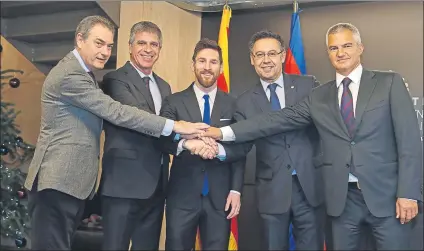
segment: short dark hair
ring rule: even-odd
[[[223,61],[222,54],[222,50],[220,46],[218,45],[216,41],[207,38],[203,38],[196,44],[192,58],[193,62],[195,62],[196,57],[199,52],[204,49],[212,49],[217,51],[219,55],[219,58],[221,65]]]
[[[78,25],[75,32],[75,36],[74,41],[75,45],[77,44],[76,39],[77,41],[77,36],[80,32],[82,35],[84,40],[88,39],[89,34],[93,27],[99,24],[103,26],[108,29],[115,35],[115,30],[116,32],[115,26],[110,20],[102,16],[96,15],[94,16],[88,16],[83,19]]]
[[[284,41],[281,36],[271,31],[267,30],[261,30],[263,31],[256,32],[251,38],[248,45],[249,47],[249,51],[252,52],[255,42],[261,39],[270,38],[277,40],[280,44],[280,47],[283,52],[285,50]]]

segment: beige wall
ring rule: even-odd
[[[21,137],[28,143],[35,145],[38,136],[40,123],[40,114],[41,110],[40,101],[40,96],[41,90],[45,77],[46,76],[42,73],[2,36],[0,41],[3,48],[1,62],[2,70],[11,69],[23,70],[24,74],[22,75],[18,73],[14,76],[21,80],[21,85],[17,88],[12,88],[7,84],[1,94],[1,100],[10,102],[15,104],[15,111],[22,111],[17,117],[15,121],[21,131]],[[4,81],[8,83],[9,79]]]
[[[163,1],[121,1],[120,26],[118,32],[117,63],[117,67],[123,66],[129,59],[128,43],[130,31],[133,24],[140,21],[151,21],[157,24],[161,28],[163,37],[163,46],[160,53],[160,57],[154,68],[155,72],[169,83],[173,92],[181,91],[190,85],[194,78],[190,66],[191,58],[195,45],[200,38],[201,32],[201,14],[188,12]],[[165,220],[163,224],[159,250],[164,250],[165,232]]]

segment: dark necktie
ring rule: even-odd
[[[206,93],[203,97],[204,101],[205,99],[204,107],[203,118],[203,122],[206,124],[210,124],[210,110],[209,95],[207,94]],[[208,178],[206,171],[205,170],[204,180],[202,190],[202,195],[205,196],[207,195],[209,191]]]
[[[280,102],[278,97],[276,93],[276,89],[278,86],[277,82],[272,84],[268,85],[268,87],[270,91],[270,101],[273,112],[274,111],[280,110],[281,108]]]
[[[91,77],[96,85],[97,87],[97,82],[95,76],[92,71],[88,71],[90,72],[87,72]]]
[[[149,100],[153,105],[153,109],[154,113],[156,113],[154,101],[150,90],[150,77],[147,76],[142,78],[143,82],[145,85],[148,91],[148,98],[151,100]]]
[[[343,91],[341,99],[341,106],[340,104],[341,113],[343,120],[348,130],[350,137],[353,138],[355,130],[355,125],[354,127],[355,122],[353,102],[352,94],[349,88],[349,84],[353,81],[347,77],[345,78],[344,78],[342,82],[343,86]]]

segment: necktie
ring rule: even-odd
[[[349,88],[349,84],[353,81],[347,77],[345,78],[344,78],[342,82],[343,86],[343,91],[341,99],[341,106],[340,104],[341,113],[343,120],[348,130],[349,134],[352,138],[355,130],[354,125],[355,121],[352,94]]]
[[[276,87],[277,89],[278,85],[277,83],[273,83],[273,84],[268,85],[268,87],[270,90],[270,100],[271,106],[273,111],[281,110],[281,105],[278,97],[276,91]],[[294,169],[292,172],[292,175],[295,175],[296,173],[296,171]]]
[[[270,91],[270,101],[273,112],[274,111],[280,110],[281,108],[280,102],[278,97],[276,93],[276,89],[278,86],[277,82],[272,84],[268,85],[268,87]]]
[[[148,91],[148,98],[151,100],[149,100],[153,105],[153,111],[157,111],[155,109],[155,105],[153,99],[150,89],[150,77],[147,76],[142,78],[143,82],[145,85]]]
[[[210,124],[210,110],[209,95],[207,94],[206,93],[203,97],[204,101],[205,99],[204,107],[203,118],[203,122],[206,124]],[[204,180],[202,190],[202,195],[205,196],[207,195],[209,191],[208,178],[206,171],[205,170]]]
[[[96,85],[97,86],[98,85],[96,80],[95,76],[92,71],[88,71],[90,72],[87,72],[91,77]]]

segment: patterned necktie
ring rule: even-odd
[[[278,86],[277,82],[272,84],[268,85],[268,87],[270,91],[270,101],[273,112],[274,111],[280,110],[281,108],[280,102],[278,97],[276,93],[276,89]]]
[[[147,76],[142,78],[143,82],[145,85],[148,91],[148,97],[150,100],[150,101],[153,105],[153,111],[156,111],[155,108],[154,100],[153,99],[150,89],[150,77]],[[157,112],[153,112],[155,113]]]
[[[210,124],[210,110],[209,95],[207,94],[206,93],[203,97],[204,101],[205,99],[204,107],[203,118],[203,122],[206,124]],[[206,171],[205,170],[204,180],[202,190],[202,195],[205,196],[207,195],[209,191],[208,178]]]
[[[349,84],[353,81],[347,77],[345,78],[344,78],[342,82],[343,86],[343,91],[341,99],[341,106],[340,104],[341,113],[343,120],[348,130],[349,134],[352,138],[355,131],[355,125],[354,127],[355,122],[353,102],[352,94],[349,88]]]

